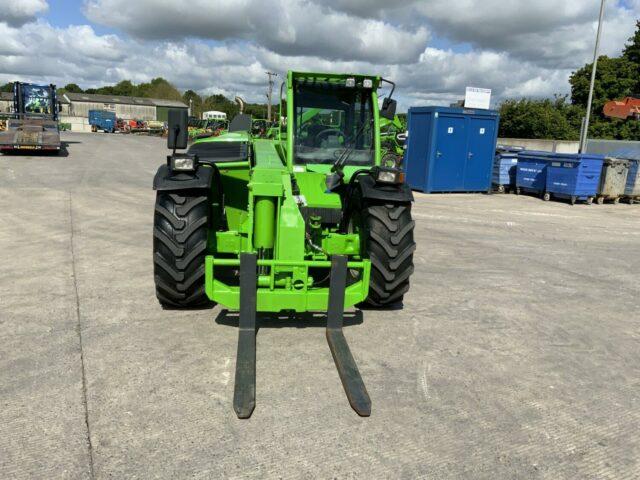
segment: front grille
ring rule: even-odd
[[[321,224],[331,224],[335,225],[339,224],[342,218],[342,211],[339,209],[316,207],[300,207],[300,211],[306,224],[311,216],[317,216],[321,217]]]
[[[239,161],[246,160],[248,156],[248,146],[246,142],[219,142],[214,141],[208,142],[195,143],[189,148],[188,153],[197,155],[201,162],[212,162],[217,163]]]

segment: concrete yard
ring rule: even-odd
[[[257,406],[251,420],[237,420],[232,405],[238,321],[214,309],[183,311],[163,310],[155,299],[152,270],[153,175],[167,153],[162,139],[148,137],[66,133],[69,156],[0,156],[0,459],[0,479],[261,478],[640,479],[640,205],[575,205],[509,195],[417,195],[414,210],[417,245],[412,287],[400,311],[363,311],[344,330],[372,399],[372,417],[360,419],[349,406],[325,340],[323,317],[262,322],[257,338]]]

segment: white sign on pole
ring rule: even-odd
[[[491,89],[472,87],[466,87],[465,102],[464,104],[465,108],[484,109],[489,109],[490,105],[491,93]]]

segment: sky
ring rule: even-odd
[[[0,83],[18,80],[64,85],[72,81],[84,88],[113,84],[126,78],[139,83],[161,75],[182,90],[192,89],[204,94],[240,95],[249,101],[265,102],[267,71],[277,72],[281,79],[288,69],[376,74],[395,81],[401,110],[413,105],[446,105],[464,97],[465,86],[492,88],[494,104],[506,98],[543,97],[569,93],[568,75],[592,60],[600,0],[170,0],[0,0]],[[618,56],[640,17],[640,0],[607,0],[600,53]]]

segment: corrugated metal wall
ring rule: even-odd
[[[168,113],[169,109],[177,109],[181,107],[175,107],[157,106],[156,109],[156,120],[164,122],[168,122]],[[184,108],[185,111],[188,108]]]
[[[640,160],[640,141],[605,140],[595,139],[588,139],[586,149],[587,153],[596,153],[614,157]]]
[[[71,114],[75,116],[88,117],[89,110],[106,110],[115,111],[117,117],[125,119],[156,120],[156,106],[120,104],[110,104],[90,102],[81,102],[73,101],[71,105]]]
[[[0,100],[0,113],[10,113],[12,110],[13,105],[13,101],[11,100]]]

